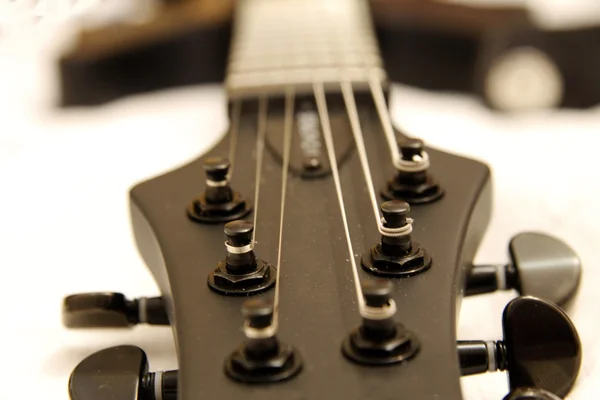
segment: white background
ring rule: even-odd
[[[33,28],[24,25],[10,34],[0,35],[0,265],[3,270],[0,315],[3,350],[0,371],[4,383],[0,399],[67,399],[66,382],[73,367],[89,353],[115,344],[137,344],[148,352],[152,370],[177,368],[170,328],[138,327],[130,331],[66,331],[60,324],[60,303],[66,293],[114,289],[132,296],[157,294],[155,284],[137,254],[131,237],[127,207],[127,191],[134,183],[187,162],[218,140],[226,127],[224,95],[219,86],[187,88],[127,99],[91,110],[57,110],[52,106],[56,93],[52,59],[71,33],[76,23],[59,24],[47,19]],[[584,362],[578,383],[570,398],[584,400],[600,398],[599,292],[600,270],[599,185],[600,107],[588,111],[560,110],[513,117],[494,114],[468,96],[430,93],[399,86],[393,95],[393,117],[402,128],[437,147],[483,160],[493,167],[495,196],[492,221],[476,260],[482,263],[507,261],[507,244],[510,237],[521,230],[541,230],[564,238],[580,254],[585,268],[580,294],[570,314],[578,328],[584,347]],[[461,313],[459,339],[500,339],[500,318],[503,307],[514,293],[505,293],[464,300]],[[599,2],[546,1],[553,6],[538,15],[547,23],[556,25],[600,17]],[[465,399],[499,399],[507,392],[505,373],[497,373],[464,379]]]

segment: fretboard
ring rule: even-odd
[[[372,27],[368,6],[364,0],[240,0],[237,8],[226,81],[226,86],[229,98],[252,97],[262,94],[281,94],[289,87],[293,87],[296,93],[311,92],[315,82],[321,82],[327,91],[338,91],[342,80],[351,82],[355,88],[367,87],[370,78],[383,82],[387,79],[383,69],[378,45]]]

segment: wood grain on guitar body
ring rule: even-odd
[[[83,35],[77,47],[61,60],[63,104],[98,104],[129,94],[194,83],[224,80],[227,93],[230,126],[223,140],[203,156],[185,166],[135,186],[130,193],[131,220],[138,248],[162,292],[160,297],[129,299],[118,293],[83,293],[65,298],[63,320],[68,327],[127,327],[141,323],[172,326],[180,370],[149,373],[145,352],[136,346],[119,346],[90,355],[75,368],[68,384],[71,399],[325,399],[462,399],[460,376],[490,371],[508,371],[511,392],[505,399],[553,399],[565,397],[574,385],[581,364],[581,347],[576,329],[558,305],[568,304],[579,284],[580,262],[571,249],[556,238],[534,232],[517,236],[510,244],[512,264],[504,266],[473,266],[473,259],[491,215],[491,173],[485,164],[428,147],[393,127],[387,106],[389,82],[375,31],[383,26],[367,2],[346,0],[248,0],[235,3],[183,1],[166,4],[163,12],[142,26],[112,27]],[[456,322],[462,296],[512,288],[524,295],[507,304],[502,321],[505,336],[499,341],[456,341]]]

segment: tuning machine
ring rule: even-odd
[[[557,306],[547,301],[533,297],[520,297],[513,300],[505,307],[502,320],[504,339],[500,341],[458,341],[457,346],[462,376],[500,370],[507,371],[511,390],[514,391],[525,388],[537,388],[562,397],[570,391],[576,381],[581,365],[581,343],[575,327],[566,314]],[[508,397],[508,399],[536,399],[536,397],[525,397],[520,397]]]
[[[502,400],[561,400],[561,398],[552,393],[538,388],[519,388],[519,389],[512,391],[506,396]]]
[[[466,280],[465,292],[466,296],[492,292],[498,290],[506,290],[515,289],[522,295],[529,295],[541,298],[563,306],[569,302],[577,291],[579,285],[581,273],[581,263],[576,253],[566,244],[557,238],[542,233],[526,232],[513,237],[509,245],[509,251],[511,263],[507,265],[489,265],[473,266],[468,273]]]
[[[273,323],[274,309],[271,304],[260,299],[244,301],[242,312],[245,318],[244,331],[246,338],[244,343],[229,355],[225,363],[225,373],[231,378],[240,382],[249,383],[271,383],[283,381],[291,378],[301,371],[303,362],[299,352],[293,347],[280,341],[276,336],[277,326]]]
[[[143,297],[131,300],[127,299],[122,293],[102,292],[100,293],[84,293],[67,296],[63,302],[62,317],[64,326],[71,328],[126,328],[142,323],[153,325],[170,325],[162,297],[147,298]]]
[[[72,400],[107,400],[111,399],[130,400],[177,400],[177,371],[169,371],[148,373],[149,367],[147,357],[143,350],[135,346],[118,346],[96,352],[85,359],[75,368],[70,377],[68,386],[69,390],[69,395]]]
[[[422,140],[410,138],[406,138],[398,143],[400,154],[400,158],[396,163],[397,174],[387,183],[385,188],[381,191],[381,195],[384,199],[389,200],[397,199],[405,201],[411,204],[424,204],[433,202],[441,198],[444,194],[444,189],[434,179],[429,171],[429,157],[426,151]]]
[[[203,194],[192,201],[187,210],[189,217],[196,222],[209,223],[215,223],[231,221],[239,219],[251,212],[252,208],[250,202],[246,199],[238,192],[232,189],[229,182],[229,173],[231,165],[228,159],[217,157],[206,158],[204,165],[204,169],[206,176],[206,188]]]
[[[226,223],[223,230],[227,239],[225,243],[226,251],[226,258],[218,263],[216,269],[210,272],[207,279],[208,286],[215,292],[226,295],[245,296],[259,293],[274,286],[276,279],[276,268],[255,256],[253,238],[254,226],[251,221],[238,220]]]
[[[361,265],[366,271],[374,275],[393,278],[409,277],[423,272],[431,267],[432,259],[427,250],[411,238],[412,226],[412,219],[408,217],[410,206],[407,202],[399,200],[391,200],[383,203],[380,209],[383,216],[383,226],[381,230],[381,241],[362,256]]]

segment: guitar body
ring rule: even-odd
[[[413,207],[411,215],[415,220],[413,235],[433,256],[432,267],[418,276],[394,280],[394,299],[398,307],[398,320],[415,333],[422,346],[418,355],[406,364],[382,367],[367,367],[350,363],[341,353],[342,341],[360,322],[339,209],[331,175],[315,179],[305,179],[293,174],[289,176],[284,221],[281,281],[281,338],[297,347],[305,361],[304,371],[291,381],[278,385],[250,387],[233,383],[223,372],[224,359],[242,340],[240,308],[245,298],[224,296],[208,290],[207,276],[225,256],[223,225],[202,224],[191,221],[185,211],[190,201],[202,191],[203,162],[206,157],[229,154],[228,136],[206,155],[179,169],[137,185],[131,192],[132,223],[138,247],[165,297],[178,351],[180,399],[228,399],[240,396],[250,399],[314,399],[319,398],[396,399],[402,392],[419,399],[461,399],[459,364],[456,351],[456,321],[466,267],[470,265],[489,219],[491,210],[491,185],[489,168],[478,162],[431,149],[432,172],[447,191],[442,199],[432,204]],[[264,155],[256,232],[256,254],[263,259],[274,263],[277,256],[277,230],[280,213],[281,157],[267,147]],[[369,210],[370,206],[356,150],[340,166],[340,176],[354,248],[361,254],[379,241],[378,231]],[[235,190],[247,195],[254,193],[256,162],[256,114],[243,102],[232,184]],[[390,157],[377,115],[368,101],[363,101],[361,118],[375,186],[381,188],[393,173]],[[331,127],[336,141],[344,132],[348,123],[341,118]],[[282,115],[275,110],[269,116],[269,127],[281,124]],[[334,107],[337,99],[329,98],[330,107]],[[369,275],[361,270],[361,279],[367,279]]]

